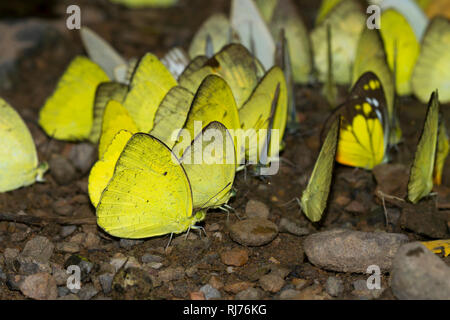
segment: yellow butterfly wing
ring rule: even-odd
[[[284,29],[285,35],[289,42],[289,54],[292,67],[293,78],[296,83],[305,83],[309,82],[312,69],[313,62],[311,51],[311,46],[308,32],[301,18],[297,13],[295,5],[289,0],[278,0],[278,3],[274,11],[270,25],[273,37],[279,42],[281,29]]]
[[[450,149],[449,140],[446,129],[444,119],[441,120],[438,131],[438,140],[436,158],[434,168],[433,180],[435,185],[441,185],[443,168]]]
[[[123,238],[146,238],[171,233],[180,233],[185,231],[196,222],[199,214],[193,215],[192,196],[190,184],[183,167],[167,146],[149,134],[137,133],[128,141],[117,162],[112,178],[103,192],[96,210],[98,225],[109,234]]]
[[[99,159],[103,159],[102,158],[105,152],[116,134],[121,130],[126,130],[132,133],[135,133],[139,131],[138,128],[126,109],[118,101],[110,100],[107,105],[104,112],[102,126],[102,133],[100,137],[99,146],[98,148],[99,152]]]
[[[424,37],[420,54],[415,67],[412,78],[412,85],[414,93],[423,103],[427,102],[431,92],[438,88],[440,96],[440,102],[445,103],[450,102],[450,22],[444,18],[440,17],[436,17],[430,23]]]
[[[258,8],[262,17],[266,23],[270,23],[274,11],[277,4],[278,0],[254,0],[254,2]]]
[[[220,122],[229,130],[235,131],[240,128],[238,112],[232,91],[228,85],[221,77],[214,75],[208,75],[201,84],[194,98],[185,124],[186,134],[188,134],[188,140],[181,134],[182,139],[177,142],[174,147],[174,153],[178,156],[183,154],[185,150],[191,142],[200,132],[207,125],[211,122],[216,121]],[[241,144],[238,135],[234,135],[236,149],[237,159],[241,158],[240,148]]]
[[[102,158],[97,161],[91,169],[88,180],[88,192],[92,204],[96,207],[103,191],[113,175],[115,166],[118,159],[126,144],[132,136],[134,134],[126,130],[120,130],[114,137],[103,154]]]
[[[431,251],[437,254],[443,254],[445,258],[446,257],[450,254],[450,239],[441,239],[443,240],[439,240],[420,242]]]
[[[238,107],[239,109],[252,93],[258,82],[258,71],[260,69],[256,60],[245,47],[239,44],[231,44],[226,46],[219,52],[211,58],[206,61],[201,68],[193,72],[188,73],[184,72],[179,79],[179,84],[193,93],[195,93],[206,76],[212,74],[219,75],[227,82],[231,89],[235,98]]]
[[[18,113],[4,100],[0,97],[0,192],[7,192],[21,187],[30,185],[37,181],[43,181],[43,175],[47,169],[47,165],[38,166],[38,158],[36,148],[32,137],[28,128]]]
[[[177,85],[177,81],[174,78],[170,72],[158,58],[154,55],[150,53],[146,53],[139,61],[132,75],[131,82],[130,86],[133,87],[138,84],[144,82],[150,82],[159,84],[163,90],[167,91],[171,88]]]
[[[300,202],[302,210],[311,221],[316,222],[320,220],[327,204],[327,200],[329,195],[333,173],[334,162],[337,150],[339,130],[339,119],[335,119],[328,132],[317,159],[314,168],[307,186],[302,195]]]
[[[100,84],[97,88],[95,96],[94,105],[94,116],[92,128],[90,133],[89,140],[93,143],[98,143],[101,133],[102,124],[104,111],[109,100],[113,100],[117,101],[121,103],[126,95],[129,88],[125,85],[117,82],[105,82]]]
[[[198,56],[205,55],[206,51],[206,44],[208,35],[211,39],[213,48],[215,53],[219,51],[226,45],[230,42],[231,38],[231,27],[230,23],[228,19],[225,15],[220,13],[211,15],[202,25],[195,35],[191,42],[189,49],[189,56],[193,59]]]
[[[57,139],[74,141],[87,139],[92,128],[93,120],[93,106],[96,89],[99,84],[110,80],[104,71],[97,65],[87,58],[80,56],[76,56],[72,61],[60,79],[54,92],[46,101],[39,114],[39,124],[48,135]]]
[[[353,78],[352,82],[354,85],[365,72],[371,71],[375,73],[381,81],[383,89],[385,93],[386,103],[388,113],[390,128],[389,145],[395,145],[400,142],[402,134],[394,104],[395,90],[392,73],[388,66],[381,35],[377,29],[372,30],[365,28],[361,34],[359,40],[353,70]]]
[[[381,16],[382,26],[380,30],[384,43],[387,56],[387,60],[392,71],[394,68],[395,50],[397,50],[396,73],[396,91],[400,96],[412,94],[411,81],[411,76],[420,51],[420,46],[413,30],[405,17],[395,10],[389,9],[384,11]]]
[[[180,86],[176,86],[169,90],[169,91],[164,98],[158,108],[155,115],[153,127],[149,133],[163,142],[170,148],[173,148],[179,133],[179,130],[184,127],[194,96],[190,91]]]
[[[333,66],[332,68],[334,79],[337,84],[348,84],[351,80],[351,69],[354,61],[359,35],[366,26],[366,18],[361,9],[359,3],[353,0],[347,0],[339,3],[332,9],[319,25],[314,28],[310,34],[313,52],[314,62],[316,68],[318,72],[318,77],[320,81],[324,82],[327,78],[327,25],[331,25]]]
[[[214,208],[226,204],[231,196],[236,169],[236,163],[234,143],[232,137],[224,125],[215,121],[207,125],[202,132],[195,138],[190,146],[185,151],[180,161],[184,168],[191,184],[193,197],[193,209]]]
[[[361,76],[353,88],[349,98],[342,106],[338,107],[329,121],[337,117],[341,118],[339,143],[336,157],[336,161],[342,164],[350,166],[363,168],[369,170],[386,160],[386,155],[387,143],[389,135],[389,127],[387,123],[387,114],[385,97],[381,82],[375,74],[371,72],[367,72]]]
[[[421,199],[429,194],[433,187],[433,175],[437,143],[439,115],[439,100],[437,91],[434,91],[431,96],[422,133],[418,143],[413,163],[410,171],[410,175],[408,185],[408,200],[413,203],[417,203]]]

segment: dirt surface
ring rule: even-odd
[[[237,216],[219,211],[210,211],[204,223],[208,238],[191,231],[186,241],[184,235],[176,236],[167,251],[163,250],[170,239],[167,235],[129,244],[109,236],[92,224],[77,225],[75,231],[66,237],[61,236],[63,225],[59,223],[45,223],[47,217],[60,216],[68,219],[95,218],[95,208],[90,204],[87,192],[88,173],[77,172],[73,180],[64,185],[58,185],[51,170],[45,177],[47,181],[0,195],[0,212],[41,217],[44,223],[35,224],[0,221],[0,256],[8,248],[23,250],[25,243],[38,235],[47,237],[56,247],[63,242],[79,243],[79,250],[72,254],[55,250],[50,259],[50,265],[65,266],[72,255],[79,255],[94,265],[82,284],[92,284],[97,291],[93,298],[136,299],[188,299],[204,285],[210,283],[219,290],[222,299],[233,299],[237,293],[225,286],[243,281],[250,287],[261,288],[260,277],[275,268],[284,270],[284,287],[298,288],[299,279],[304,280],[311,299],[320,296],[327,298],[325,284],[329,276],[334,276],[343,280],[344,291],[337,297],[343,299],[358,299],[358,295],[352,294],[354,281],[368,278],[363,274],[326,271],[312,265],[304,255],[302,244],[304,237],[282,232],[268,245],[244,248],[229,237],[229,226],[239,220]],[[277,175],[263,179],[253,176],[250,170],[237,175],[235,184],[236,196],[228,203],[244,218],[248,200],[259,200],[267,206],[270,212],[268,219],[278,225],[283,217],[293,220],[311,233],[336,227],[342,227],[363,231],[384,231],[404,233],[412,240],[426,240],[430,238],[401,227],[397,219],[386,224],[382,202],[374,195],[377,183],[371,172],[337,165],[326,215],[320,224],[312,224],[304,217],[294,199],[300,197],[309,177],[320,147],[319,137],[322,124],[330,109],[321,93],[321,85],[296,86],[297,111],[301,122],[300,132],[286,135],[280,170]],[[104,1],[87,1],[78,1],[87,22],[83,22],[106,39],[127,58],[138,57],[149,51],[161,56],[173,46],[179,45],[187,49],[190,39],[199,26],[211,13],[229,11],[229,1],[181,1],[175,8],[165,9],[123,10]],[[77,32],[65,30],[57,41],[22,60],[11,89],[0,91],[0,95],[19,111],[29,127],[38,148],[40,160],[48,161],[57,154],[67,158],[76,144],[52,140],[37,126],[38,113],[45,100],[53,90],[59,77],[74,56],[84,52]],[[119,253],[128,258],[133,257],[140,263],[143,256],[149,253],[162,257],[161,267],[142,275],[138,272],[132,275],[128,268],[129,277],[135,276],[141,282],[131,290],[120,289],[119,279],[114,279],[116,285],[110,293],[104,293],[97,277],[106,272],[111,258]],[[391,162],[404,164],[407,170],[411,162],[427,108],[415,98],[399,98],[399,113],[404,140],[397,148],[391,151]],[[236,247],[246,249],[249,260],[242,266],[231,268],[222,262],[221,253]],[[308,26],[312,25],[319,1],[298,1],[298,9]],[[61,1],[46,10],[50,11],[44,17],[55,22],[64,21],[64,7],[74,1]],[[20,290],[13,290],[7,281],[0,281],[0,299],[26,299]],[[447,160],[439,195],[444,195],[450,192],[450,168]],[[280,290],[272,292],[263,288],[259,298],[278,299]],[[168,281],[160,281],[157,276],[165,271],[174,273],[180,267],[181,275],[170,275]],[[4,274],[15,274],[19,271],[0,259]],[[396,185],[401,177],[392,175],[382,182]],[[388,288],[379,298],[395,299]],[[152,290],[147,290],[143,278],[150,276]],[[448,105],[443,105],[441,109],[448,124]],[[382,287],[388,287],[388,275],[382,275]],[[26,13],[18,12],[17,16],[36,16],[37,12]],[[390,212],[401,212],[398,207],[388,205]],[[436,195],[427,201],[436,201]],[[417,212],[423,209],[416,205]]]

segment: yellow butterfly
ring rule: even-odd
[[[191,142],[192,138],[198,135],[203,128],[211,122],[216,121],[220,122],[229,130],[235,131],[240,128],[238,110],[232,92],[226,81],[220,77],[215,75],[208,75],[202,82],[196,93],[191,106],[184,126],[184,130],[181,132],[178,140],[174,147],[173,151],[177,156],[181,155]],[[235,141],[237,159],[241,158],[241,145],[238,135],[234,135]]]
[[[261,153],[267,138],[266,130],[277,129],[278,139],[273,146],[269,145],[271,141],[267,141],[269,149],[264,152],[269,152],[268,159],[278,156],[278,154],[286,126],[287,118],[287,89],[283,71],[278,67],[272,67],[261,80],[248,100],[239,111],[240,128],[243,130],[242,142],[245,147],[245,154],[243,151],[239,163],[241,164],[245,163],[244,158],[246,155],[248,163],[255,164],[260,162],[261,158]],[[273,118],[272,127],[268,126]]]
[[[437,91],[432,93],[429,103],[426,117],[422,133],[418,143],[413,163],[411,167],[408,185],[408,200],[413,203],[417,203],[421,199],[429,194],[433,187],[433,175],[436,152],[437,147],[439,114],[439,100]]]
[[[221,76],[225,80],[232,90],[238,108],[242,107],[243,104],[248,98],[257,84],[260,76],[264,75],[264,70],[258,61],[250,53],[245,47],[239,44],[231,44],[226,46],[211,58],[205,61],[199,69],[195,69],[198,63],[203,61],[203,57],[198,59],[195,66],[193,61],[187,68],[189,69],[179,76],[179,84],[193,93],[195,93],[206,76],[213,74]]]
[[[292,66],[293,79],[297,83],[305,83],[309,82],[312,69],[312,61],[311,46],[308,32],[294,4],[289,0],[276,0],[274,1],[259,1],[257,4],[261,11],[266,10],[265,20],[269,26],[273,37],[277,43],[282,40],[280,37],[281,30],[284,30],[284,34],[289,44],[288,52]],[[264,9],[266,5],[270,8]]]
[[[182,164],[166,145],[151,135],[140,133],[133,135],[127,142],[116,163],[113,175],[101,195],[97,208],[97,221],[99,226],[111,235],[126,238],[143,238],[172,233],[180,233],[195,227],[195,223],[204,219],[207,207],[214,207],[220,205],[228,200],[234,178],[235,167],[235,159],[222,161],[235,154],[226,152],[229,145],[234,149],[232,138],[223,125],[214,121],[207,126],[200,137],[196,137],[183,156],[186,164]],[[223,151],[218,153],[205,152],[211,144],[205,143],[204,135],[218,137],[213,143],[216,147],[213,151]],[[200,155],[206,156],[200,163],[190,162]],[[195,182],[195,187],[190,181]]]
[[[300,202],[301,209],[312,222],[316,222],[320,220],[326,207],[331,185],[334,164],[337,148],[339,136],[339,119],[336,118],[330,128],[325,139],[307,186],[302,195]]]
[[[128,91],[128,86],[117,82],[105,82],[98,85],[95,96],[94,103],[94,116],[92,128],[89,136],[89,140],[93,143],[98,143],[101,134],[103,117],[105,110],[106,106],[110,100],[113,100],[122,103]]]
[[[193,38],[190,45],[189,50],[189,56],[193,59],[198,56],[205,55],[207,52],[208,36],[211,42],[210,44],[212,47],[212,55],[219,51],[226,45],[230,43],[234,37],[229,20],[224,14],[214,14],[207,19],[196,33]]]
[[[356,83],[362,74],[369,71],[374,72],[379,78],[385,93],[386,105],[388,113],[390,130],[389,143],[391,145],[397,145],[401,140],[402,133],[395,107],[395,90],[393,76],[388,66],[383,43],[380,33],[377,29],[372,30],[368,29],[364,29],[359,38],[355,61],[353,67],[353,78],[352,83]]]
[[[388,114],[386,108],[386,100],[381,82],[375,74],[371,72],[365,72],[359,79],[354,86],[347,101],[340,106],[336,108],[332,115],[327,121],[325,127],[328,127],[330,122],[336,117],[340,117],[341,121],[339,143],[336,157],[336,161],[345,165],[362,168],[370,170],[375,166],[387,160],[386,150],[389,135]]]
[[[269,28],[263,19],[259,10],[253,0],[231,0],[230,20],[231,26],[237,33],[241,42],[262,64],[266,70],[274,65],[275,43]]]
[[[382,13],[381,18],[381,35],[383,39],[388,62],[391,70],[394,70],[394,64],[396,67],[396,91],[400,96],[412,94],[411,79],[413,69],[419,55],[420,47],[419,42],[412,28],[405,17],[395,10],[389,9]]]
[[[332,41],[333,75],[337,84],[348,84],[351,80],[351,68],[354,61],[359,35],[366,26],[366,18],[361,9],[359,3],[353,0],[346,0],[336,4],[327,15],[312,31],[310,35],[312,44],[314,61],[315,66],[318,72],[318,79],[323,82],[327,79],[327,25],[331,25]]]
[[[440,102],[445,103],[450,102],[450,22],[444,18],[440,17],[436,17],[431,22],[425,34],[421,48],[420,54],[415,67],[412,77],[412,85],[415,96],[421,101],[426,103],[430,94],[433,90],[438,89],[440,94]]]
[[[97,65],[85,57],[79,56],[74,58],[60,79],[54,92],[46,101],[39,114],[39,124],[48,135],[57,139],[73,141],[88,139],[92,128],[93,120],[93,106],[95,94],[98,85],[103,82],[110,81],[105,72]]]
[[[434,167],[433,180],[435,185],[441,185],[442,179],[442,173],[445,161],[448,155],[450,148],[449,143],[449,139],[445,125],[445,121],[442,117],[441,119],[438,131],[436,158]]]
[[[44,181],[43,176],[48,168],[47,163],[38,164],[38,157],[35,145],[32,137],[26,125],[19,115],[7,102],[0,98],[0,145],[2,146],[0,149],[0,192],[7,192],[25,186],[31,185],[36,181],[40,182]]]

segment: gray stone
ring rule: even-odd
[[[337,297],[343,293],[344,289],[343,281],[335,277],[332,276],[327,279],[325,287],[326,291],[330,296]]]
[[[391,287],[394,294],[398,299],[419,299],[450,300],[450,267],[443,261],[419,242],[412,242],[404,245],[400,247],[394,259],[391,274]]]
[[[261,246],[269,243],[275,239],[278,234],[278,229],[276,225],[272,222],[266,219],[256,218],[250,218],[252,219],[242,220],[237,222],[230,227],[230,237],[235,241],[243,245],[250,246]]]
[[[300,293],[300,291],[294,289],[288,288],[289,289],[285,289],[280,293],[279,298],[281,300],[288,300],[295,299]]]
[[[319,267],[330,270],[342,272],[351,272],[366,273],[367,269],[370,265],[378,265],[383,273],[390,270],[393,258],[399,246],[407,242],[409,238],[405,235],[401,234],[378,232],[373,233],[356,231],[341,229],[321,232],[310,235],[305,238],[303,245],[306,254],[310,262]]]
[[[70,294],[70,290],[65,286],[59,286],[58,288],[57,286],[58,296],[58,297],[62,297],[67,295]]]
[[[143,255],[141,259],[142,263],[147,263],[154,262],[161,263],[164,259],[164,258],[158,255],[155,255],[147,253]]]
[[[259,300],[263,297],[263,293],[261,289],[251,287],[247,289],[243,291],[242,291],[235,295],[235,300]]]
[[[183,278],[185,274],[184,268],[182,267],[170,267],[168,268],[163,270],[159,272],[158,276],[161,281],[166,282],[175,280],[179,280]]]
[[[143,240],[125,239],[120,239],[120,247],[124,248],[125,249],[130,249],[136,245],[143,243]]]
[[[58,242],[56,246],[56,250],[60,252],[67,253],[76,253],[80,251],[80,246],[78,243],[72,242]]]
[[[76,177],[76,170],[69,160],[64,157],[60,155],[53,155],[49,162],[50,172],[51,174],[59,185],[66,185],[73,181]]]
[[[100,283],[102,287],[102,289],[105,294],[109,294],[111,292],[112,288],[112,283],[114,276],[113,274],[109,273],[104,273],[98,277]]]
[[[283,278],[275,274],[270,273],[261,277],[259,280],[259,283],[263,290],[273,293],[279,292],[284,285],[285,282]]]
[[[21,256],[17,257],[16,262],[19,266],[19,273],[23,275],[29,275],[34,274],[40,272],[45,272],[49,273],[51,272],[51,268],[48,262],[43,262],[39,260],[37,260],[33,257],[19,255]]]
[[[257,200],[252,199],[247,202],[245,209],[245,211],[247,218],[258,218],[267,219],[269,216],[270,212],[268,206],[262,202]]]
[[[207,284],[203,286],[198,290],[204,294],[206,300],[216,299],[220,299],[221,298],[221,294],[220,293],[217,289],[213,287],[209,284]]]
[[[21,254],[22,257],[31,257],[39,261],[44,262],[48,262],[50,258],[53,253],[54,247],[53,243],[49,241],[46,237],[40,236],[36,236],[27,242]]]
[[[357,297],[361,300],[367,300],[376,299],[380,297],[384,290],[384,288],[376,289],[377,288],[369,289],[369,288],[367,284],[367,279],[361,279],[353,282],[353,285],[354,289],[352,292],[353,295]]]
[[[300,226],[299,224],[291,220],[286,218],[282,218],[279,224],[279,228],[280,232],[284,232],[292,234],[298,236],[304,236],[309,234],[310,232],[308,228]]]
[[[82,285],[80,290],[77,295],[80,299],[81,300],[89,300],[93,298],[98,292],[98,291],[94,286],[93,284],[85,284],[87,285]]]
[[[83,174],[87,173],[90,169],[96,160],[97,156],[96,149],[92,144],[85,142],[74,145],[71,149],[69,153],[69,160],[71,161],[75,168],[79,170]]]
[[[62,226],[60,234],[62,238],[64,238],[72,234],[78,228],[75,226]]]

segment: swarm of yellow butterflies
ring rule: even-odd
[[[333,107],[335,85],[352,85],[345,102],[334,109],[324,124],[325,138],[308,184],[299,202],[303,212],[313,222],[320,221],[325,210],[332,179],[334,162],[370,170],[389,159],[389,148],[402,140],[396,108],[396,97],[413,94],[423,102],[429,100],[428,111],[411,169],[407,200],[415,203],[430,193],[434,183],[440,185],[444,162],[450,149],[444,121],[439,119],[439,102],[450,102],[450,23],[446,18],[435,16],[439,1],[383,1],[380,30],[366,28],[367,16],[357,0],[323,0],[313,31],[308,32],[294,4],[289,0],[232,0],[230,15],[216,14],[205,21],[194,36],[187,53],[181,48],[173,48],[161,60],[150,52],[137,59],[126,59],[93,31],[85,27],[80,32],[88,57],[78,56],[72,60],[40,112],[39,124],[48,135],[56,139],[75,141],[88,140],[98,145],[98,158],[89,175],[89,196],[96,209],[98,225],[111,235],[126,238],[141,238],[182,232],[195,227],[212,207],[227,210],[236,173],[249,163],[263,166],[277,160],[286,127],[297,128],[293,84],[304,84],[316,81],[322,82]],[[42,180],[46,165],[38,166],[36,151],[30,135],[22,120],[6,102],[0,100],[0,131],[7,144],[3,158],[18,150],[23,152],[16,160],[0,164],[0,193]],[[130,7],[140,7],[149,1],[114,1]],[[150,1],[159,6],[171,5],[177,1]],[[208,136],[213,136],[222,148],[215,150]],[[9,174],[19,175],[20,179],[12,179]],[[9,130],[12,123],[17,129]]]

